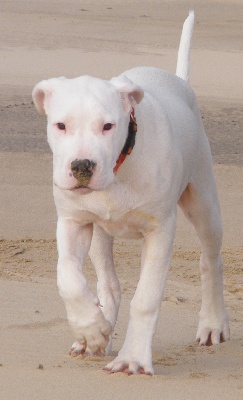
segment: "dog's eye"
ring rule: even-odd
[[[66,128],[64,123],[57,123],[57,126],[59,130],[65,130]]]
[[[106,123],[103,127],[103,131],[107,131],[111,130],[113,125],[110,123]]]

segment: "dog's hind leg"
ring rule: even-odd
[[[208,173],[203,176],[198,176],[198,179],[188,185],[180,199],[179,204],[187,218],[192,222],[198,234],[202,248],[200,263],[202,290],[202,304],[200,314],[199,324],[196,338],[200,345],[205,345],[218,344],[229,339],[229,327],[227,315],[225,310],[223,292],[223,261],[220,252],[222,241],[222,230],[220,208],[212,169],[209,166]]]
[[[97,293],[102,311],[106,319],[110,322],[113,330],[116,322],[119,309],[121,295],[119,282],[115,271],[113,259],[113,237],[109,236],[101,227],[94,225],[93,237],[89,255],[96,271],[98,281],[97,284]],[[111,338],[105,353],[109,354],[111,347]]]

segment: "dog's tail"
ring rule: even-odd
[[[177,66],[176,71],[176,75],[186,81],[190,80],[189,79],[190,49],[191,41],[194,25],[194,11],[190,11],[188,16],[184,23],[181,36],[178,54]]]

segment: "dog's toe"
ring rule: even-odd
[[[197,336],[197,342],[198,342],[200,346],[208,346],[217,345],[226,341],[229,340],[230,335],[229,333],[229,329],[225,328],[222,332],[220,329],[214,329],[204,328],[203,330],[202,328],[200,335]]]
[[[83,355],[85,352],[85,345],[80,343],[77,341],[75,342],[74,342],[69,352],[70,355],[74,357],[76,357],[80,355]]]
[[[143,366],[138,363],[134,361],[126,362],[128,361],[118,360],[115,359],[115,360],[111,362],[104,367],[104,371],[105,369],[111,373],[121,372],[125,373],[129,375],[135,375],[139,374],[154,375],[153,367],[144,365]]]

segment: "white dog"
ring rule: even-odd
[[[132,69],[109,81],[83,76],[75,79],[55,78],[40,82],[33,90],[33,98],[38,111],[48,115],[48,141],[53,152],[54,194],[58,217],[57,236],[59,258],[57,267],[59,292],[66,306],[68,319],[77,340],[69,351],[73,355],[107,354],[111,347],[111,334],[116,322],[120,300],[120,289],[113,262],[112,247],[114,237],[131,238],[144,238],[141,262],[141,274],[134,297],[131,303],[129,322],[125,341],[117,357],[105,367],[109,372],[124,371],[134,374],[138,373],[153,374],[152,359],[152,342],[156,327],[166,279],[171,262],[173,243],[176,226],[177,204],[181,207],[185,215],[194,224],[203,248],[200,263],[202,278],[202,304],[198,329],[196,337],[200,344],[217,344],[229,338],[229,327],[223,299],[223,263],[220,253],[222,234],[220,210],[215,183],[210,149],[204,130],[195,96],[188,82],[190,44],[194,23],[194,15],[192,11],[184,23],[178,57],[177,76],[159,69],[146,67]],[[89,289],[83,273],[83,266],[88,252],[97,272],[97,297]]]

